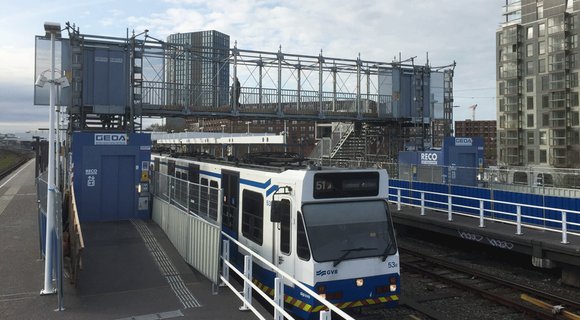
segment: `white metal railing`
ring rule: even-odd
[[[264,298],[275,310],[274,319],[281,320],[285,317],[288,319],[296,319],[284,310],[284,280],[291,282],[295,285],[327,307],[328,311],[320,310],[320,320],[331,320],[332,312],[347,320],[354,319],[342,310],[313,291],[309,288],[280,269],[273,264],[227,234],[222,232],[224,237],[222,249],[222,274],[221,279],[223,284],[227,286],[242,300],[243,304],[240,310],[250,310],[260,319],[265,319],[252,305],[252,290],[254,290]],[[265,265],[265,267],[273,270],[276,274],[274,281],[275,286],[273,298],[264,292],[256,285],[252,281],[252,261],[257,260]],[[240,271],[234,265],[229,262],[229,253],[230,241],[237,245],[240,251],[244,253],[244,270]],[[244,287],[242,293],[238,292],[236,288],[230,283],[229,274],[230,270],[234,271],[244,282]]]
[[[450,194],[396,187],[389,187],[396,190],[396,195],[389,195],[389,201],[396,203],[397,208],[400,212],[402,204],[409,206],[420,208],[421,215],[425,215],[425,209],[446,212],[448,221],[453,221],[453,214],[473,218],[478,218],[478,226],[482,228],[485,227],[485,221],[493,221],[516,225],[516,235],[522,235],[522,227],[561,233],[562,238],[561,243],[568,244],[568,235],[580,236],[580,232],[572,231],[567,230],[569,226],[580,227],[580,223],[569,221],[568,216],[573,215],[580,217],[580,211],[570,210],[558,208],[534,205],[522,203],[517,203],[479,198],[471,196],[451,195]],[[558,212],[562,215],[560,220],[526,214],[524,209],[536,209],[545,210],[551,212]],[[561,225],[560,229],[525,223],[523,224],[522,219],[537,220],[544,222],[544,224],[548,222]],[[494,209],[493,204],[501,204],[516,207],[516,213]],[[463,204],[454,203],[453,199],[468,199],[472,201],[476,200],[477,206],[471,206]],[[447,198],[446,202],[439,201],[432,199],[426,200],[425,195],[441,196]],[[515,220],[502,219],[494,216],[486,216],[486,212],[496,214],[513,217]],[[468,209],[478,211],[478,215],[468,213]],[[403,196],[401,191],[408,191],[409,195]],[[490,208],[485,209],[485,203],[491,203]],[[437,203],[440,207],[432,206]],[[419,197],[412,196],[419,193]],[[409,200],[404,203],[403,200]]]

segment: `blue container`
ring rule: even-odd
[[[149,201],[149,170],[151,143],[150,134],[132,133],[85,133],[78,132],[73,134],[72,155],[74,176],[73,180],[80,221],[111,221],[137,218],[146,219],[150,218]]]

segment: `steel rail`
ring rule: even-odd
[[[430,256],[408,249],[399,247],[400,252],[408,254],[419,258],[423,261],[455,271],[471,275],[514,290],[524,292],[537,297],[578,309],[580,309],[580,303],[573,300],[558,296],[507,280],[464,266],[458,265],[448,261]],[[426,269],[401,260],[401,265],[405,267],[441,280],[453,286],[474,292],[485,298],[503,305],[510,308],[515,309],[542,319],[556,319],[561,318],[554,314],[534,307],[534,306],[524,304],[517,300],[507,298],[500,294],[496,294],[472,285],[467,284],[455,279],[451,279]]]

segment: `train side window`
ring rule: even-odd
[[[306,261],[310,260],[310,252],[309,248],[306,234],[303,220],[302,215],[299,211],[298,213],[297,218],[297,253],[298,257]]]
[[[208,210],[208,189],[207,187],[209,182],[207,178],[202,178],[200,181],[201,186],[200,187],[200,214],[206,213]]]
[[[217,211],[218,201],[220,201],[220,199],[218,199],[218,182],[214,180],[210,181],[209,200],[209,217],[214,220],[217,220]]]
[[[285,254],[289,255],[291,251],[291,213],[290,215],[291,210],[290,201],[286,199],[283,199],[279,202],[281,203],[280,210],[280,251]]]
[[[247,190],[243,190],[242,215],[242,234],[250,240],[260,245],[263,243],[263,196],[259,193]]]

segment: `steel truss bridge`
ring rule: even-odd
[[[439,117],[451,123],[452,105],[452,81],[454,66],[435,67],[415,65],[413,59],[392,63],[372,61],[326,57],[322,51],[316,56],[285,53],[281,48],[276,52],[246,50],[236,47],[226,49],[171,43],[154,38],[147,31],[122,38],[83,34],[73,25],[66,23],[69,39],[61,42],[70,46],[69,54],[63,56],[62,66],[71,83],[69,113],[73,131],[94,128],[113,128],[129,131],[141,130],[141,120],[145,117],[171,117],[281,119],[324,121],[356,121],[382,123],[404,122],[410,125],[429,126],[438,105],[441,110]],[[186,68],[191,75],[192,65],[202,66],[205,70],[201,81],[192,76],[178,78],[179,68]],[[433,73],[442,73],[441,98],[434,97],[430,79]],[[240,79],[239,102],[231,96],[231,79]],[[228,74],[228,84],[218,80],[223,73]]]

